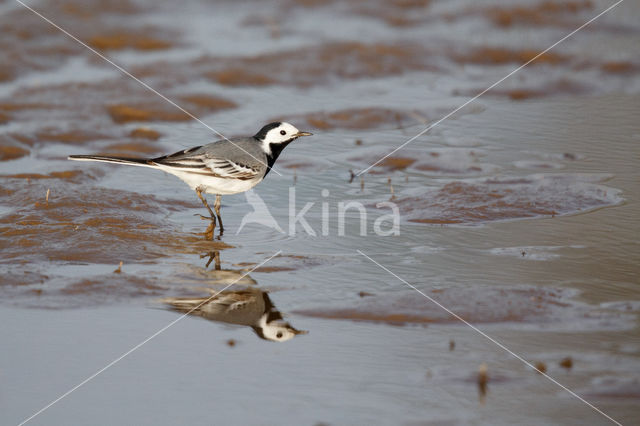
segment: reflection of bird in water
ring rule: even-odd
[[[173,310],[202,317],[212,321],[241,325],[250,326],[260,338],[272,341],[283,342],[291,339],[297,335],[306,334],[307,331],[298,330],[283,320],[283,316],[274,306],[267,293],[257,289],[247,289],[236,291],[224,291],[212,297],[196,298],[167,298],[162,301],[169,305]]]
[[[201,259],[206,258],[208,259],[205,265],[204,269],[199,268],[195,270],[195,274],[205,278],[212,284],[227,284],[232,283],[238,285],[252,285],[257,283],[252,277],[248,275],[248,268],[234,269],[222,269],[220,255],[220,250],[212,251],[200,255]],[[207,268],[213,263],[213,269],[207,269]]]

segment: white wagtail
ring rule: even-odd
[[[67,159],[85,161],[97,161],[155,168],[177,176],[194,190],[210,214],[209,218],[200,216],[211,221],[211,225],[205,234],[212,238],[217,218],[221,236],[224,229],[220,215],[221,195],[240,193],[251,189],[264,179],[285,147],[299,137],[313,135],[308,132],[302,132],[287,122],[274,122],[266,125],[254,136],[220,140],[203,146],[195,147],[164,156],[148,159],[87,155],[71,155]],[[215,207],[215,216],[202,193],[216,194]]]
[[[298,330],[283,320],[283,315],[273,304],[266,292],[253,288],[245,290],[233,291],[224,291],[212,297],[196,298],[166,298],[161,301],[176,311],[202,317],[212,321],[249,326],[262,339],[279,342],[283,342],[291,339],[298,335],[306,334],[307,331]]]

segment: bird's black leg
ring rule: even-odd
[[[196,193],[199,198],[207,209],[210,214],[210,217],[206,217],[202,215],[199,216],[205,220],[210,220],[211,222],[208,227],[204,234],[207,240],[213,240],[213,232],[215,228],[216,224],[216,217],[214,213],[208,204],[205,197],[202,194],[202,188],[196,188]]]
[[[216,199],[214,203],[214,209],[216,213],[217,219],[219,224],[220,234],[221,236],[223,233],[224,229],[220,213],[221,203],[221,195],[217,193],[216,198]]]

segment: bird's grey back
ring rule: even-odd
[[[260,145],[260,141],[252,137],[244,137],[240,138],[233,138],[229,140],[220,140],[203,146],[193,153],[199,153],[211,158],[222,158],[227,159],[241,165],[250,167],[255,170],[263,170],[267,168],[267,157]]]
[[[159,164],[174,164],[188,161],[198,157],[206,162],[206,159],[217,159],[228,160],[241,166],[248,167],[254,170],[259,174],[267,170],[268,164],[268,160],[266,155],[260,145],[260,141],[252,137],[245,137],[241,138],[235,138],[228,140],[219,140],[209,144],[184,150],[168,155],[152,159],[151,162]]]

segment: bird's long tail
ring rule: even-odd
[[[122,164],[135,166],[150,167],[155,168],[159,167],[151,160],[147,159],[120,157],[101,156],[93,155],[71,155],[67,157],[69,160],[84,161],[89,161],[104,162]]]
[[[209,300],[206,298],[196,298],[192,299],[184,298],[171,298],[171,297],[160,300],[164,303],[168,305],[173,309],[180,312],[189,312],[193,311],[195,313],[200,309],[196,309],[201,305],[205,305],[203,303]]]

